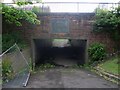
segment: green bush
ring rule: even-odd
[[[17,43],[20,47],[21,48],[25,47],[25,45],[26,45],[19,32],[10,32],[12,33],[3,34],[2,37],[2,52],[3,52],[9,48],[15,43]]]
[[[115,50],[117,51],[119,49],[120,35],[120,5],[117,7],[113,7],[110,9],[105,9],[97,8],[96,11],[95,17],[95,21],[93,25],[93,31],[97,33],[99,33],[110,34],[108,35],[112,40],[113,38],[113,40],[115,44]]]
[[[2,4],[2,18],[4,18],[4,21],[9,24],[13,24],[17,26],[22,26],[22,22],[20,21],[24,20],[32,24],[40,24],[40,22],[37,18],[37,15],[33,12],[29,10],[17,9],[14,7],[9,6],[4,4]],[[29,3],[27,2],[17,2],[16,6],[17,4],[20,8],[21,7],[25,5]]]
[[[11,62],[8,60],[3,60],[2,65],[2,72],[3,82],[9,82],[7,81],[13,78],[13,69],[11,65]]]
[[[103,60],[103,59],[106,55],[105,46],[103,44],[99,43],[93,43],[93,45],[92,43],[88,49],[88,52],[90,60],[90,62],[93,62]]]

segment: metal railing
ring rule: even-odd
[[[60,13],[64,12],[68,12],[77,13],[85,12],[89,13],[90,12],[94,12],[96,8],[99,8],[97,7],[105,9],[110,9],[114,7],[118,7],[119,4],[120,6],[120,3],[110,3],[98,2],[100,3],[96,2],[43,2],[41,3],[35,3],[31,5],[24,6],[23,8],[26,9],[24,8],[31,9],[31,7],[36,6],[40,8],[42,12],[62,12]],[[12,4],[8,3],[6,4],[11,5],[13,5],[13,2]]]

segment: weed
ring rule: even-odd
[[[38,67],[41,69],[43,69],[54,68],[55,66],[55,65],[48,63],[44,64],[42,64]]]
[[[11,65],[11,62],[8,60],[4,60],[2,63],[2,72],[3,82],[7,82],[11,79],[12,79],[14,75],[13,74],[13,69]]]

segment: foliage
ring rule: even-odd
[[[99,43],[93,43],[93,45],[92,43],[88,49],[88,52],[91,64],[92,63],[95,61],[103,60],[103,58],[104,58],[106,54],[105,47],[103,44]]]
[[[0,16],[2,12],[2,4],[0,4]]]
[[[2,63],[2,72],[3,82],[9,82],[7,81],[13,78],[13,69],[11,65],[11,62],[8,60],[3,60]]]
[[[32,2],[22,2],[18,1],[17,4],[18,5],[20,6],[25,5],[32,4]]]
[[[118,8],[112,8],[112,10],[103,9],[97,8],[96,11],[96,19],[94,25],[94,31],[97,32],[101,32],[108,33],[113,40],[117,43],[119,39],[120,41],[120,6],[116,7]]]
[[[82,65],[78,64],[73,65],[72,68],[76,68],[81,69],[82,68],[87,69],[91,69],[91,65],[88,63],[86,63]]]
[[[82,68],[84,66],[76,64],[71,67],[73,68]]]
[[[56,66],[53,64],[47,63],[45,64],[41,64],[39,68],[42,69],[54,68]]]
[[[20,33],[18,32],[10,32],[12,33],[3,34],[2,37],[2,50],[3,52],[9,48],[15,43],[16,43],[22,48],[24,48],[26,44],[21,37]]]
[[[40,13],[41,11],[41,9],[39,7],[35,6],[32,8],[32,12],[36,13]]]
[[[16,24],[14,25],[21,26],[22,25],[21,21],[24,20],[28,21],[29,23],[36,24],[40,24],[40,22],[37,18],[37,16],[34,12],[21,9],[18,9],[14,7],[3,4],[2,5],[2,13],[3,17],[7,23],[12,24]],[[19,5],[20,8],[20,6],[25,4],[25,5],[29,3],[30,2],[20,2],[16,3]]]
[[[32,0],[14,0],[14,3],[21,2],[28,2]],[[42,2],[42,0],[33,0],[37,2]]]

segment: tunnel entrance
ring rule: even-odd
[[[33,61],[35,65],[36,66],[41,64],[50,63],[60,65],[66,66],[70,66],[78,64],[84,64],[86,61],[86,54],[87,40],[73,39],[34,39],[33,42],[34,44],[33,49],[34,47],[33,51],[34,49],[33,53],[34,61]]]

